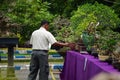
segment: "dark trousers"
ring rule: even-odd
[[[28,80],[36,80],[36,78],[39,71],[39,80],[48,80],[49,73],[49,69],[48,58],[48,52],[44,51],[33,51],[31,56],[30,69],[30,74],[28,76]]]

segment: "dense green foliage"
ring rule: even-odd
[[[54,18],[52,26],[53,24],[54,28],[54,31],[53,29],[54,35],[55,35],[57,40],[60,41],[66,42],[70,42],[74,41],[74,37],[73,33],[74,33],[71,27],[69,27],[70,23],[69,19],[66,18],[61,16],[57,16],[59,17]]]
[[[50,29],[50,30],[55,36],[57,40],[64,41],[75,42],[81,38],[81,35],[83,31],[87,31],[90,32],[89,34],[99,33],[99,35],[103,35],[103,32],[106,32],[106,30],[109,30],[118,34],[120,33],[120,21],[118,17],[119,17],[120,11],[119,12],[120,8],[119,5],[120,1],[118,0],[113,0],[115,1],[109,0],[65,0],[67,1],[61,0],[1,0],[0,3],[1,7],[0,8],[0,15],[1,13],[10,18],[12,22],[20,24],[21,28],[17,35],[19,36],[20,40],[20,44],[24,44],[25,41],[29,40],[30,37],[32,32],[40,27],[39,24],[42,19],[46,19],[51,22],[52,22]],[[98,22],[100,23],[99,26],[98,25],[96,29],[95,27]],[[58,16],[59,14],[60,16],[60,17]],[[96,32],[94,31],[95,29],[96,31]],[[106,37],[106,36],[107,35],[103,36]],[[93,23],[92,25],[90,24]]]
[[[10,17],[12,21],[17,23],[21,24],[21,28],[22,26],[20,33],[19,37],[20,37],[21,40],[19,41],[23,41],[20,43],[22,43],[27,40],[29,40],[31,34],[34,30],[39,28],[40,26],[40,21],[43,19],[48,19],[46,20],[51,21],[53,19],[53,15],[49,13],[50,12],[46,9],[48,8],[48,3],[46,2],[42,3],[38,0],[39,1],[35,1],[21,0],[19,2],[19,0],[15,2],[17,3],[11,3],[11,5],[9,5],[9,8],[7,8],[8,11],[6,15]]]
[[[63,0],[44,0],[50,3],[50,7],[49,10],[51,13],[60,15],[70,18],[68,17],[72,17],[71,16],[72,11],[77,10],[78,6],[81,5],[85,4],[86,3],[93,3],[97,0],[65,0],[67,1]]]
[[[82,6],[79,7],[77,11],[76,10],[71,18],[71,25],[75,31],[75,35],[79,37],[80,37],[80,36],[82,33],[82,31],[86,30],[89,25],[91,22],[95,23],[99,22],[101,24],[96,28],[98,32],[99,31],[100,31],[108,29],[112,29],[112,30],[116,29],[119,25],[119,21],[120,21],[118,17],[114,12],[115,11],[110,8],[101,4],[95,3],[94,5],[90,4],[86,4]],[[95,27],[94,25],[93,27]]]
[[[93,3],[98,2],[105,5],[112,7],[113,6],[117,6],[113,8],[115,9],[115,10],[118,15],[120,14],[119,10],[120,8],[119,7],[120,3],[119,0],[65,0],[67,1],[63,0],[44,0],[42,1],[46,1],[50,3],[49,7],[50,5],[49,11],[53,14],[64,15],[64,16],[69,18],[70,16],[71,18],[71,13],[75,10],[77,10],[78,6],[83,5],[87,3],[95,4]]]
[[[116,50],[116,46],[120,41],[120,34],[117,32],[115,32],[111,30],[103,30],[100,35],[100,37],[98,41],[95,43],[97,44],[99,49],[102,50],[103,50],[107,51],[107,55],[109,53],[111,53]]]
[[[113,6],[112,6],[116,13],[117,14],[118,14],[120,18],[120,0],[116,0],[116,1]]]
[[[93,35],[95,36],[96,34],[100,36],[99,37],[97,45],[98,45],[100,49],[103,49],[102,47],[105,46],[107,47],[105,48],[104,49],[108,49],[109,50],[108,48],[110,48],[110,45],[116,45],[117,43],[118,40],[119,42],[119,36],[116,37],[114,38],[113,34],[117,34],[119,35],[119,33],[113,31],[116,30],[118,27],[119,29],[120,20],[113,10],[107,6],[106,6],[102,4],[95,3],[94,5],[92,4],[86,4],[78,7],[78,10],[74,12],[74,13],[70,20],[71,20],[71,26],[73,29],[75,33],[75,38],[79,40],[80,39],[83,32],[86,31],[87,31],[90,36]],[[111,41],[112,42],[114,42],[114,44],[110,44]],[[99,23],[98,27],[97,25],[96,27],[98,21]],[[111,38],[111,39],[109,43],[108,39],[109,39]],[[93,43],[93,40],[90,42]],[[109,36],[107,35],[105,34],[109,34]],[[103,39],[106,38],[106,40]],[[87,40],[90,41],[90,39]],[[99,42],[102,41],[104,42]],[[103,33],[104,31],[104,35]],[[115,40],[116,38],[116,42]],[[108,32],[110,33],[107,33]],[[103,37],[105,38],[102,38]]]

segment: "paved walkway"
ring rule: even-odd
[[[16,79],[15,80],[27,80],[27,78],[29,73],[29,63],[16,63],[13,65],[22,66],[22,69],[17,69],[17,68],[19,68],[19,67],[16,67],[16,69],[15,69],[15,77]],[[53,65],[53,64],[55,65],[55,63],[52,64],[50,63],[50,67],[51,69],[50,70],[51,71],[49,76],[49,80],[60,80],[60,78],[59,78],[59,73],[61,72],[59,70],[55,68],[53,69],[53,66],[51,67],[51,65]],[[0,74],[1,76],[0,77],[2,77],[2,78],[6,78],[7,75],[7,67],[6,67],[6,64],[2,64],[0,63]],[[5,80],[0,78],[0,80]],[[38,76],[36,80],[38,80]],[[9,80],[13,80],[13,79],[9,79]],[[60,64],[59,62],[58,64]],[[57,64],[57,63],[56,63]]]
[[[27,80],[28,74],[29,74],[29,70],[27,69],[24,69],[20,70],[15,70],[14,76],[15,74],[14,78],[17,78],[14,80]],[[50,80],[60,80],[59,76],[59,72],[54,73],[54,71],[52,71],[52,76],[50,72],[49,79]],[[0,78],[0,80],[4,80],[8,74],[7,75],[7,70],[5,69],[1,69],[1,70],[0,74],[3,79]],[[13,80],[10,76],[11,79],[8,80]],[[38,76],[37,79],[35,80],[38,80]],[[53,75],[54,75],[54,76],[53,77]]]
[[[28,74],[29,74],[29,70],[25,69],[27,70],[15,70],[15,74],[14,78],[17,78],[14,80],[27,80]],[[3,79],[0,78],[0,80],[4,80],[5,79],[7,75],[6,76],[6,71],[1,71],[1,74],[0,74]],[[54,80],[61,80],[59,78],[59,74],[54,74],[54,78],[56,78]],[[49,80],[53,80],[53,76],[50,74],[49,76]],[[8,77],[12,79],[8,79],[10,80],[13,80],[12,77]],[[37,79],[35,80],[38,80],[38,76]]]
[[[27,70],[21,70],[19,71],[15,71],[16,76],[18,80],[27,80],[27,75],[28,77],[29,71]],[[59,74],[54,74],[54,76],[56,80],[61,80],[59,78]],[[51,75],[49,75],[49,80],[53,80]],[[37,79],[35,80],[38,80],[38,76]]]

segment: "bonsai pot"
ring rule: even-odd
[[[96,58],[99,58],[98,53],[96,52],[90,54]]]
[[[115,62],[111,65],[113,65],[113,67],[119,71],[120,71],[120,62]]]
[[[87,50],[88,54],[90,54],[91,56],[92,51],[91,50]]]
[[[113,63],[113,59],[110,57],[104,61],[108,62],[107,63],[111,65]]]

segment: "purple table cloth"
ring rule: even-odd
[[[97,59],[90,55],[85,54],[81,54],[77,52],[72,51],[68,51],[67,54],[67,56],[66,56],[64,64],[63,69],[60,75],[60,79],[63,80],[89,80],[93,77],[101,72],[114,73],[112,72],[116,73],[120,73],[110,65],[106,64],[108,63],[102,62],[101,62]]]

